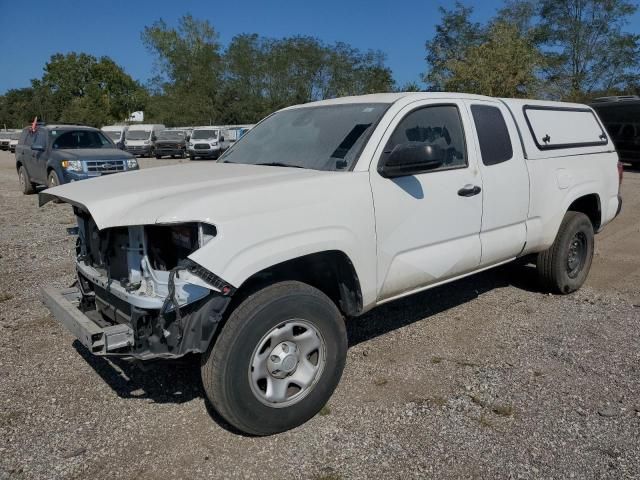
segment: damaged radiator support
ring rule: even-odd
[[[215,227],[198,223],[120,227],[98,230],[90,215],[77,211],[79,225],[77,255],[78,287],[74,301],[65,303],[60,298],[45,294],[49,306],[66,311],[67,325],[89,349],[98,354],[112,354],[142,358],[181,356],[190,352],[206,351],[235,289],[211,272],[189,260],[188,256],[216,234]],[[78,335],[78,329],[85,331],[86,335]],[[75,311],[68,312],[71,304]],[[105,338],[101,344],[97,338]]]

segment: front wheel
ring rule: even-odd
[[[536,261],[538,273],[545,287],[557,293],[566,294],[576,291],[583,285],[588,275],[592,261],[594,250],[594,232],[592,223],[586,215],[580,212],[568,211],[565,215],[555,240],[551,247],[546,251],[539,253]]]
[[[58,176],[55,170],[51,170],[48,176],[47,181],[47,186],[51,188],[60,185],[60,181]]]
[[[287,281],[269,286],[249,296],[233,311],[213,347],[203,357],[201,373],[206,394],[212,405],[225,420],[238,429],[251,435],[268,435],[288,430],[302,424],[319,412],[329,399],[338,383],[346,360],[347,340],[344,319],[335,304],[322,292],[301,282]]]

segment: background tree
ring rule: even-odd
[[[543,64],[543,57],[531,40],[521,35],[516,26],[499,22],[492,25],[488,31],[486,41],[478,45],[473,45],[464,50],[460,58],[451,60],[446,63],[446,68],[451,73],[445,84],[446,90],[480,94],[499,97],[535,97],[539,82],[536,73]]]
[[[628,24],[630,16],[636,12],[638,6],[624,0],[540,0],[540,25],[545,36],[546,54],[554,61],[548,77],[551,83],[560,86],[562,97],[575,100],[582,100],[591,96],[596,91],[622,90],[638,81],[638,63],[640,59],[639,35],[624,32],[623,28]]]
[[[427,72],[424,76],[424,80],[429,90],[436,91],[442,91],[452,74],[449,68],[453,61],[461,60],[464,56],[467,49],[472,46],[477,45],[481,42],[486,31],[479,23],[470,21],[474,8],[465,6],[457,0],[454,6],[450,11],[440,6],[441,22],[436,27],[436,32],[433,38],[425,43],[426,50]]]
[[[171,28],[162,19],[142,31],[142,40],[145,45],[156,57],[156,70],[158,74],[150,84],[157,94],[152,108],[158,116],[160,112],[168,119],[167,124],[180,124],[184,125],[214,122],[220,114],[221,108],[218,99],[223,73],[223,65],[218,34],[212,25],[207,21],[196,20],[189,14],[179,20],[177,28]]]

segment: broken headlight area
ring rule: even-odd
[[[80,309],[96,323],[104,327],[119,324],[129,325],[133,332],[133,340],[120,351],[108,353],[130,354],[141,357],[181,355],[190,351],[198,352],[205,349],[234,291],[233,287],[187,257],[216,237],[215,226],[194,222],[176,224],[118,227],[98,230],[90,215],[78,210],[76,214],[78,219],[77,263],[78,285],[82,293]]]

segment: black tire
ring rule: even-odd
[[[185,159],[186,157],[186,153],[183,149],[180,156],[181,159]]]
[[[204,389],[212,405],[227,422],[239,430],[252,435],[269,435],[289,430],[302,424],[317,414],[328,401],[339,381],[345,364],[347,348],[347,336],[343,317],[334,303],[322,292],[306,284],[295,281],[286,281],[269,286],[249,296],[237,306],[222,329],[214,345],[202,358],[201,372]],[[257,348],[269,332],[293,319],[301,319],[312,325],[324,340],[324,362],[312,384],[301,398],[291,405],[276,407],[263,403],[255,393],[250,379],[252,362]]]
[[[36,189],[36,184],[30,181],[28,174],[24,166],[20,166],[18,173],[20,183],[23,194],[28,195],[35,193]]]
[[[565,215],[553,244],[549,249],[538,254],[536,263],[539,276],[545,288],[559,294],[569,294],[579,289],[584,283],[588,275],[592,261],[594,250],[594,230],[590,219],[582,212],[568,211]]]
[[[155,157],[156,159],[160,159],[163,157],[160,155],[156,154]]]
[[[55,170],[51,170],[48,175],[47,180],[47,187],[51,188],[60,185],[60,181],[58,176]]]

